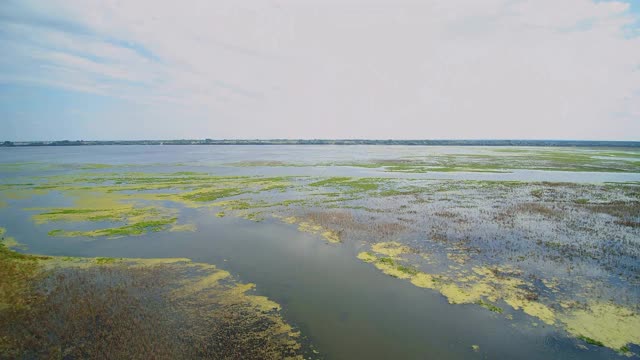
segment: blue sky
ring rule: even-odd
[[[640,140],[640,1],[562,0],[512,0],[450,1],[329,0],[325,1],[272,0],[268,1],[194,0],[169,5],[152,1],[62,0],[4,0],[0,14],[0,140],[242,138],[518,138]]]

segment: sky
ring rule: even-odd
[[[62,140],[250,138],[489,139],[545,139],[640,140],[640,0],[613,1],[575,0],[233,0],[0,0],[0,140]]]

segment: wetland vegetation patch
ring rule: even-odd
[[[194,263],[184,259],[59,258],[24,255],[11,251],[0,244],[0,269],[3,275],[0,279],[0,356],[4,358],[59,357],[88,358],[133,358],[143,354],[150,357],[185,359],[191,358],[302,359],[303,351],[299,333],[283,320],[279,314],[280,306],[267,298],[251,293],[255,285],[238,283],[230,274],[211,265]]]

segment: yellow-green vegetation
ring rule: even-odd
[[[493,312],[500,313],[504,312],[503,311],[503,309],[481,299],[477,301],[476,304],[481,306]]]
[[[333,177],[310,183],[308,186],[315,187],[326,187],[342,189],[341,193],[346,195],[379,190],[381,185],[388,179],[378,178],[363,178],[341,177]]]
[[[133,236],[142,235],[148,232],[156,232],[171,229],[175,231],[185,231],[185,229],[190,230],[189,228],[172,226],[174,227],[168,227],[176,222],[177,217],[158,220],[141,221],[132,224],[119,227],[82,231],[70,231],[58,229],[52,230],[48,232],[48,235],[56,237],[106,237],[115,238],[125,236]]]
[[[114,203],[108,208],[65,208],[43,209],[30,209],[33,210],[42,210],[46,211],[33,216],[36,223],[41,224],[49,222],[60,222],[64,221],[68,222],[81,221],[129,221],[134,222],[156,216],[160,214],[159,209],[151,207],[140,208],[136,208],[132,205],[127,205]]]
[[[6,247],[10,249],[23,249],[21,250],[27,249],[25,245],[18,242],[12,237],[4,237],[0,243]]]
[[[628,309],[612,303],[604,302],[593,302],[583,309],[576,309],[561,317],[561,321],[565,323],[567,331],[590,344],[604,346],[620,350],[624,348],[629,344],[640,344],[640,315]]]
[[[170,229],[174,231],[189,230],[184,227],[169,226],[176,223],[175,211],[161,207],[137,207],[133,204],[124,202],[126,198],[118,194],[110,193],[72,191],[69,195],[74,197],[76,207],[70,208],[37,208],[28,210],[43,211],[32,216],[37,224],[52,222],[111,222],[114,226],[83,231],[56,229],[49,231],[50,236],[76,237],[80,236],[89,237],[112,237],[133,236]]]
[[[410,248],[406,246],[401,244],[398,242],[393,241],[391,242],[384,242],[376,243],[372,245],[372,249],[374,252],[394,258],[403,254],[406,254],[411,252]]]
[[[564,309],[560,314],[550,306],[541,302],[530,290],[534,286],[517,276],[519,272],[509,267],[493,267],[481,266],[473,267],[471,274],[463,270],[451,273],[429,274],[406,264],[407,260],[403,256],[414,252],[408,247],[397,242],[381,242],[371,245],[371,251],[361,252],[356,256],[361,260],[372,264],[384,273],[397,278],[409,280],[413,285],[438,291],[452,304],[476,304],[496,313],[502,313],[503,309],[494,304],[499,301],[503,301],[514,309],[519,310],[550,325],[562,325],[571,334],[590,343],[622,351],[628,349],[627,344],[640,344],[640,315],[627,308],[610,303],[593,303],[575,311],[569,306],[556,306]],[[553,289],[557,286],[557,279],[543,281]]]
[[[400,256],[409,252],[409,248],[396,242],[376,243],[372,247],[373,253],[360,253],[359,258],[367,262],[373,263],[377,268],[389,275],[403,279],[407,279],[415,286],[436,290],[446,297],[450,304],[470,304],[475,303],[495,312],[502,312],[501,308],[497,307],[493,303],[499,300],[503,300],[516,310],[521,309],[526,313],[540,319],[548,324],[554,324],[555,316],[552,310],[543,304],[530,299],[529,292],[524,288],[525,282],[517,277],[507,275],[512,269],[502,268],[474,267],[471,275],[456,274],[457,276],[445,274],[429,274],[401,264]],[[384,255],[393,257],[382,257]]]
[[[6,230],[5,228],[1,227],[0,228],[0,244],[5,246],[6,248],[13,249],[19,249],[26,250],[26,246],[16,241],[15,238],[9,236],[5,236]]]
[[[322,236],[324,239],[330,243],[339,243],[341,242],[339,234],[333,230],[329,229],[317,224],[311,220],[306,220],[301,218],[295,217],[280,217],[285,223],[298,225],[298,231],[305,232]],[[280,216],[273,215],[277,218]]]
[[[249,212],[248,210],[279,205],[286,206],[296,202],[292,200],[276,204],[261,202],[252,203],[238,199],[219,201],[222,199],[244,194],[254,194],[271,191],[281,191],[292,185],[288,177],[249,177],[233,176],[227,177],[196,173],[184,172],[168,174],[110,173],[66,175],[46,177],[46,184],[23,183],[4,185],[0,192],[6,198],[26,198],[55,191],[74,199],[74,207],[27,209],[39,212],[32,217],[37,224],[60,222],[92,222],[101,223],[102,227],[89,230],[63,229],[50,230],[48,235],[55,236],[115,237],[144,234],[148,232],[169,230],[174,231],[192,231],[193,227],[175,225],[177,211],[166,205],[170,203],[188,207],[222,207],[235,215],[256,221],[263,220],[259,212]],[[109,223],[109,227],[104,227],[105,222]]]
[[[266,297],[252,294],[255,285],[238,283],[229,273],[209,264],[192,263],[187,259],[137,259],[46,257],[18,254],[0,244],[0,358],[135,358],[144,353],[146,357],[186,359],[193,358],[302,359],[299,333],[283,320],[279,313],[280,306]]]

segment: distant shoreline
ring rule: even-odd
[[[26,147],[49,146],[84,146],[107,145],[394,145],[417,146],[526,146],[573,147],[640,147],[640,141],[606,141],[584,140],[377,140],[355,139],[338,139],[334,140],[326,139],[311,140],[277,139],[261,140],[257,139],[251,140],[215,140],[211,139],[195,140],[125,140],[95,141],[76,140],[52,141],[5,141],[0,143],[0,147]]]

